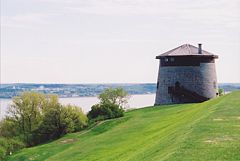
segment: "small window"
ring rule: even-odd
[[[165,62],[168,62],[168,58],[165,58]]]
[[[169,59],[171,60],[169,61],[174,62],[174,58],[173,57]]]

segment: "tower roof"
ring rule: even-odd
[[[189,44],[186,44],[182,45],[176,48],[166,52],[160,55],[156,56],[156,59],[159,59],[163,57],[178,56],[186,56],[203,57],[209,57],[218,58],[218,56],[206,51],[201,49],[201,45],[200,44],[200,48],[194,46]],[[199,52],[200,49],[200,54]]]

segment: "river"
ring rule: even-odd
[[[65,105],[69,104],[74,105],[81,107],[84,112],[86,113],[90,110],[92,105],[97,104],[99,101],[97,97],[74,97],[72,98],[61,98],[60,97],[59,102]],[[129,100],[128,107],[126,108],[140,108],[148,106],[152,106],[154,104],[155,94],[145,94],[143,95],[131,95],[130,99]],[[6,114],[8,106],[12,103],[11,99],[0,99],[0,119],[4,117]]]

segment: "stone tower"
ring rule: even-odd
[[[202,49],[202,45],[198,43],[198,47],[193,46],[189,44],[185,44],[181,46],[171,50],[156,57],[156,59],[160,59],[159,71],[158,76],[156,97],[155,100],[155,105],[166,104],[184,103],[197,102],[202,102],[215,97],[218,95],[216,71],[215,68],[215,60],[218,56],[203,50]]]

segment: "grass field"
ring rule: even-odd
[[[86,130],[79,133],[69,134],[62,138],[53,142],[35,147],[31,148],[26,148],[6,159],[16,161],[29,160],[47,160],[52,161],[85,160],[107,160],[111,161],[116,160],[122,161],[133,160],[138,161],[140,160],[149,161],[163,160],[176,161],[235,161],[240,160],[240,92],[238,91],[203,103],[193,104],[171,105],[144,108],[127,112],[123,118],[116,119],[103,122],[90,130]]]

